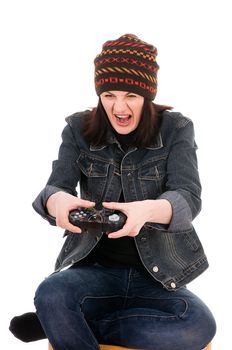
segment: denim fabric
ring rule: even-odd
[[[83,122],[90,111],[86,111],[67,118],[67,124],[63,131],[62,136],[63,141],[59,150],[59,157],[53,164],[53,170],[45,188],[40,193],[33,203],[34,209],[54,226],[56,221],[46,213],[46,202],[51,194],[61,190],[77,196],[76,188],[79,183],[82,198],[97,202],[101,201],[118,201],[122,190],[126,202],[149,199],[165,198],[171,203],[173,212],[171,223],[167,225],[149,223],[145,224],[138,235],[134,238],[142,263],[150,274],[168,290],[176,290],[194,279],[208,267],[208,262],[201,243],[193,226],[192,222],[201,209],[201,186],[198,173],[196,151],[197,147],[194,138],[194,128],[191,120],[175,112],[164,112],[159,135],[152,146],[142,149],[130,148],[125,154],[114,135],[109,133],[107,144],[100,147],[94,147],[86,142],[82,135]],[[66,240],[57,260],[55,269],[58,271],[79,261],[89,254],[103,234],[97,230],[79,235],[65,232]]]
[[[202,301],[187,289],[182,287],[174,293],[164,289],[160,283],[155,281],[145,270],[130,268],[107,268],[96,264],[92,266],[82,266],[76,265],[66,270],[54,274],[49,277],[38,287],[35,298],[35,304],[38,316],[48,338],[55,350],[98,350],[98,343],[119,345],[147,350],[201,350],[210,342],[215,333],[215,321],[210,311]]]

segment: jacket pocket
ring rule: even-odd
[[[155,198],[161,194],[164,190],[165,188],[166,170],[166,162],[165,160],[162,160],[154,162],[149,162],[141,166],[138,171],[138,178],[144,198],[144,199],[151,198]]]
[[[82,197],[97,202],[102,199],[105,191],[105,186],[106,186],[109,169],[110,164],[100,158],[96,157],[92,157],[86,154],[80,154],[79,159],[78,157],[77,163],[81,172],[81,179]]]
[[[192,230],[189,232],[184,233],[184,241],[187,247],[191,249],[193,251],[197,251],[199,248],[201,244],[198,237],[195,232],[196,231]]]
[[[85,154],[81,154],[78,159],[77,162],[81,171],[88,177],[106,177],[108,172],[109,164],[108,162],[103,161],[98,158],[91,157]]]

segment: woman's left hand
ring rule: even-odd
[[[103,205],[106,208],[120,211],[124,213],[127,217],[127,220],[123,228],[115,232],[109,234],[108,237],[111,238],[117,238],[125,236],[129,236],[133,237],[137,235],[144,224],[147,220],[146,215],[146,210],[144,210],[143,206],[141,201],[136,201],[134,202],[125,203],[109,202],[104,202]]]
[[[108,235],[109,238],[117,238],[125,236],[129,236],[133,237],[139,234],[140,230],[146,222],[152,222],[169,223],[170,221],[172,212],[170,203],[166,200],[159,199],[161,200],[147,200],[130,202],[126,203],[108,202],[104,202],[103,205],[106,208],[121,211],[127,216],[127,220],[123,228],[119,230]],[[165,219],[161,217],[165,215]]]

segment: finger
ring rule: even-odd
[[[122,237],[127,236],[129,235],[131,226],[126,223],[120,230],[114,232],[110,232],[108,235],[109,238],[118,238]]]
[[[57,226],[61,227],[61,228],[69,231],[73,233],[80,233],[82,232],[80,228],[80,227],[72,225],[69,221],[67,222],[65,222],[61,224],[57,222]]]
[[[113,232],[108,234],[108,238],[113,239],[119,238],[122,237],[128,236],[128,232],[122,229],[120,230],[119,230],[115,232]]]
[[[82,231],[80,227],[72,225],[72,224],[69,223],[67,224],[65,229],[73,233],[81,233]]]
[[[123,228],[115,232],[109,233],[108,236],[110,238],[117,238],[121,237],[126,236],[134,237],[139,234],[141,227],[142,226],[135,226],[134,223],[129,220],[127,220],[125,226],[124,224]]]
[[[65,220],[63,224],[64,224],[64,227],[63,228],[74,233],[80,233],[82,232],[80,227],[74,225],[69,222],[69,220]]]
[[[93,207],[95,206],[95,202],[94,202],[87,200],[81,199],[78,201],[78,205],[80,205],[87,208]]]
[[[104,207],[108,209],[120,210],[121,211],[123,210],[125,205],[123,204],[125,203],[111,202],[104,202],[102,203],[103,207]]]
[[[65,215],[59,216],[58,216],[56,220],[56,225],[66,230],[70,231],[74,233],[81,233],[81,229],[78,227],[71,224],[68,218],[68,214]]]
[[[92,201],[78,199],[76,202],[71,204],[69,208],[70,212],[72,210],[74,210],[78,208],[90,208],[95,206],[95,202],[90,202]]]

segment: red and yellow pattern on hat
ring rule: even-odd
[[[157,49],[153,46],[141,40],[136,36],[132,34],[126,34],[115,40],[110,40],[103,44],[101,53],[97,55],[94,61],[95,67],[95,86],[97,94],[98,95],[105,91],[117,90],[133,92],[152,100],[154,99],[157,91],[157,72],[159,67],[156,61]]]

